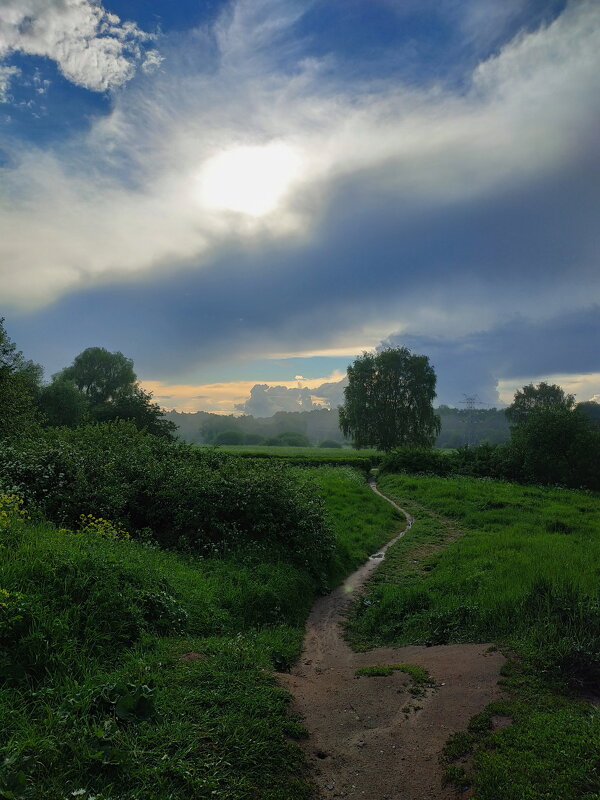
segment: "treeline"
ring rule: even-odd
[[[269,418],[257,418],[250,415],[239,416],[218,414],[201,411],[189,413],[172,410],[165,413],[165,418],[177,426],[177,433],[183,440],[193,443],[220,445],[277,445],[296,446],[319,445],[330,447],[340,446],[349,443],[340,431],[338,409],[320,409],[301,412],[278,412]],[[509,437],[509,423],[502,409],[476,409],[471,412],[443,405],[436,409],[441,421],[441,431],[435,442],[437,448],[456,448],[469,443],[474,444],[485,442],[492,444],[506,442]]]
[[[503,444],[482,444],[471,447],[462,447],[450,452],[415,448],[399,448],[382,458],[381,469],[385,472],[408,472],[446,477],[458,475],[498,479],[522,483],[549,485],[600,491],[600,405],[589,401],[575,406],[573,396],[565,395],[559,387],[541,384],[537,387],[528,386],[516,394],[515,401],[507,410],[507,416],[512,422],[509,441]],[[543,396],[551,388],[556,399],[548,401]],[[535,402],[537,390],[539,403]]]
[[[179,436],[188,442],[209,444],[264,445],[305,446],[319,444],[330,446],[342,445],[344,438],[339,428],[339,418],[337,410],[319,409],[305,412],[278,412],[267,418],[256,418],[250,415],[239,416],[215,414],[201,411],[193,413],[188,413],[173,411],[166,412],[165,418],[177,426]]]

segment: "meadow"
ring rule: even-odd
[[[333,549],[320,550],[320,565],[275,545],[276,538],[249,539],[240,528],[240,546],[218,551],[166,550],[148,535],[131,539],[124,525],[88,513],[71,525],[48,522],[32,509],[31,514],[15,495],[5,492],[0,499],[0,644],[1,796],[7,800],[92,800],[173,800],[226,797],[230,800],[299,800],[311,794],[296,739],[305,735],[300,723],[287,713],[288,696],[276,684],[274,672],[288,669],[299,654],[306,615],[317,593],[336,583],[392,535],[400,524],[395,510],[371,492],[360,473],[348,468],[305,469],[281,467],[286,472],[280,490],[296,486],[301,509],[308,494],[323,514],[322,534],[333,536]],[[223,480],[228,466],[221,464]]]
[[[324,464],[353,466],[361,469],[366,472],[380,463],[384,454],[374,449],[364,449],[356,450],[349,447],[337,448],[261,446],[239,445],[220,445],[214,448],[210,445],[195,445],[200,448],[213,449],[219,452],[244,458],[257,459],[280,460],[295,464],[308,466]]]
[[[462,477],[446,478],[388,474],[380,477],[379,488],[416,516],[414,527],[395,545],[354,610],[347,632],[352,643],[359,648],[416,643],[428,645],[471,641],[496,642],[508,657],[503,679],[508,697],[473,720],[469,729],[449,742],[446,751],[448,777],[461,787],[473,785],[477,800],[588,800],[600,797],[600,778],[597,769],[600,746],[600,714],[596,704],[589,702],[597,692],[600,675],[600,596],[597,577],[600,560],[600,499],[596,494]],[[491,720],[495,715],[510,719],[511,725],[493,732]]]

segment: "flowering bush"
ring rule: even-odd
[[[111,539],[131,539],[129,533],[121,526],[101,517],[96,517],[91,514],[80,514],[79,532],[87,533]]]
[[[0,493],[0,529],[5,529],[12,525],[17,524],[29,519],[29,515],[23,508],[24,502],[23,498],[14,493]]]

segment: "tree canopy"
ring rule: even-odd
[[[366,352],[348,367],[348,386],[344,389],[345,402],[340,408],[340,426],[345,436],[350,437],[355,448],[374,447],[386,451],[405,445],[431,447],[440,428],[439,418],[434,412],[432,404],[435,397],[436,376],[427,356],[415,356],[406,348],[389,348],[374,354]]]
[[[40,405],[49,425],[74,427],[84,422],[108,422],[119,419],[132,421],[138,428],[159,436],[171,438],[177,426],[165,418],[164,413],[158,404],[152,402],[152,395],[138,384],[132,361],[120,352],[110,352],[100,347],[92,347],[85,350],[75,358],[72,364],[53,377],[52,383],[43,389],[40,396]]]
[[[517,391],[512,404],[505,409],[506,416],[510,422],[517,424],[525,422],[533,410],[553,408],[571,410],[574,406],[574,395],[566,394],[560,386],[541,382],[536,386],[530,384]]]
[[[126,393],[130,393],[137,380],[133,367],[133,361],[125,356],[120,352],[110,352],[104,348],[98,347],[89,347],[75,358],[72,365],[64,369],[58,376],[63,379],[73,381],[77,388],[86,395],[92,404],[96,404],[114,400]]]

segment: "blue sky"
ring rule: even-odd
[[[304,402],[336,404],[340,394],[322,383],[338,383],[352,357],[388,341],[430,355],[439,377],[439,401],[453,405],[475,391],[488,404],[506,400],[524,382],[552,378],[584,400],[600,394],[600,225],[600,159],[596,140],[600,115],[600,5],[592,0],[276,0],[222,0],[169,3],[153,0],[0,0],[0,308],[9,332],[26,355],[43,364],[48,378],[87,346],[100,345],[132,356],[139,376],[166,407],[223,411],[293,408]]]

